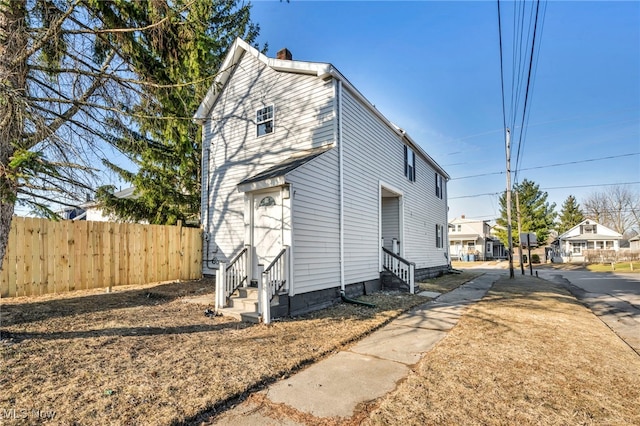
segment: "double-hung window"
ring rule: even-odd
[[[435,193],[437,198],[443,199],[443,180],[441,175],[439,175],[436,171],[435,176]]]
[[[436,248],[443,248],[444,242],[444,234],[443,230],[444,228],[441,224],[436,224],[435,226],[436,240]]]
[[[271,106],[264,107],[257,110],[256,118],[257,130],[257,137],[272,133],[274,130],[274,105],[269,105]]]
[[[406,145],[404,145],[404,174],[411,182],[415,182],[416,178],[415,163],[415,154],[413,150]]]

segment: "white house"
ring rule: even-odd
[[[100,203],[93,201],[89,201],[81,206],[85,211],[86,215],[86,220],[91,221],[107,221],[116,222],[120,220],[116,215],[105,213]],[[116,198],[127,199],[134,199],[138,197],[138,195],[134,193],[135,189],[133,186],[122,190],[117,191],[113,194]],[[146,223],[146,221],[142,221],[141,223]]]
[[[497,237],[492,234],[492,227],[487,220],[478,220],[468,219],[463,215],[459,218],[455,218],[449,222],[448,230],[449,234],[449,250],[452,260],[463,260],[468,261],[479,260],[500,259],[507,258],[504,246]]]
[[[101,205],[96,200],[91,200],[89,195],[87,195],[87,201],[76,207],[66,207],[56,212],[63,220],[81,220],[105,222],[108,221],[115,222],[120,221],[118,217],[112,214],[105,213]],[[137,196],[134,192],[135,188],[131,187],[114,193],[115,198],[130,199],[137,198]]]
[[[560,235],[553,244],[554,248],[552,260],[557,263],[566,262],[582,262],[587,260],[585,257],[589,251],[596,250],[607,250],[618,251],[620,242],[622,235],[615,231],[590,219],[587,219]]]
[[[380,288],[381,271],[390,271],[411,288],[415,276],[439,274],[448,268],[446,225],[447,221],[447,173],[402,130],[387,119],[330,63],[294,61],[289,50],[282,49],[276,58],[269,58],[238,38],[231,47],[216,79],[194,117],[203,128],[202,203],[202,224],[204,235],[204,274],[217,274],[217,308],[241,305],[232,295],[240,287],[242,296],[251,297],[246,287],[253,281],[262,287],[258,311],[264,321],[279,315],[295,314],[326,306],[346,295],[351,296]]]

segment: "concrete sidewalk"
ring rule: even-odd
[[[275,383],[258,394],[266,402],[260,405],[245,401],[214,420],[214,424],[225,425],[301,425],[320,418],[337,417],[347,419],[353,416],[358,405],[381,397],[395,389],[397,383],[409,374],[413,366],[455,326],[467,306],[481,299],[501,274],[497,271],[485,274],[402,315],[349,348],[318,362],[290,377]],[[277,404],[277,414],[271,409],[271,404]]]

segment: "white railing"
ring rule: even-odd
[[[249,246],[245,246],[228,265],[224,262],[220,262],[219,266],[219,270],[216,277],[216,294],[215,308],[220,309],[226,307],[230,296],[239,288],[244,285],[248,284],[249,252]]]
[[[262,318],[263,323],[267,324],[270,323],[270,309],[272,300],[281,293],[289,290],[289,247],[285,246],[281,251],[266,269],[263,269],[263,265],[259,265],[259,275],[261,278],[259,281],[259,312]]]
[[[410,293],[414,293],[415,285],[415,264],[406,260],[383,247],[382,248],[382,263],[383,269],[390,272],[408,286]]]

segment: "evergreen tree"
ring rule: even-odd
[[[107,144],[114,145],[145,165],[139,174],[159,183],[152,191],[145,191],[147,181],[140,178],[140,198],[164,195],[164,200],[143,205],[149,215],[154,212],[163,218],[150,221],[172,223],[177,218],[192,218],[199,204],[198,171],[200,151],[197,127],[191,124],[191,117],[213,78],[222,54],[236,35],[252,41],[259,29],[249,22],[249,6],[236,1],[172,0],[0,0],[0,265],[5,253],[14,208],[17,203],[54,217],[50,204],[76,206],[85,201],[86,193],[96,186],[96,168]],[[177,213],[171,208],[176,204],[189,206],[188,213]],[[137,173],[120,170],[132,182]]]
[[[181,0],[172,3],[171,8],[167,3],[154,1],[143,5],[133,3],[126,6],[126,16],[131,17],[141,26],[160,20],[165,20],[157,29],[159,35],[136,42],[120,42],[131,61],[133,69],[143,80],[152,83],[145,88],[150,96],[141,97],[132,109],[133,128],[127,123],[112,123],[119,133],[116,145],[138,166],[136,171],[127,170],[106,159],[106,165],[135,187],[134,199],[119,199],[113,196],[114,186],[101,187],[96,194],[105,210],[127,220],[144,220],[156,224],[174,224],[178,220],[197,225],[199,221],[200,200],[201,126],[195,124],[191,118],[204,98],[221,64],[227,49],[238,36],[251,43],[258,34],[258,28],[249,21],[250,6],[234,0]],[[118,27],[126,25],[125,13],[109,14],[110,5],[97,0],[95,6],[101,10],[111,26]],[[172,8],[183,8],[189,3],[188,11],[179,15],[171,15]]]
[[[563,204],[561,210],[559,218],[559,222],[557,228],[558,233],[562,234],[583,221],[585,218],[580,206],[573,195],[569,195]]]
[[[548,194],[540,190],[538,185],[526,179],[519,184],[514,185],[513,189],[512,204],[512,235],[514,246],[519,245],[516,198],[515,193],[517,192],[520,207],[521,227],[523,233],[535,233],[539,244],[544,244],[548,238],[550,230],[553,228],[555,219],[557,215],[555,211],[555,203],[549,204],[547,200]],[[496,221],[498,228],[497,234],[499,239],[508,247],[507,225],[506,192],[501,195],[499,202],[501,210],[501,215]]]

